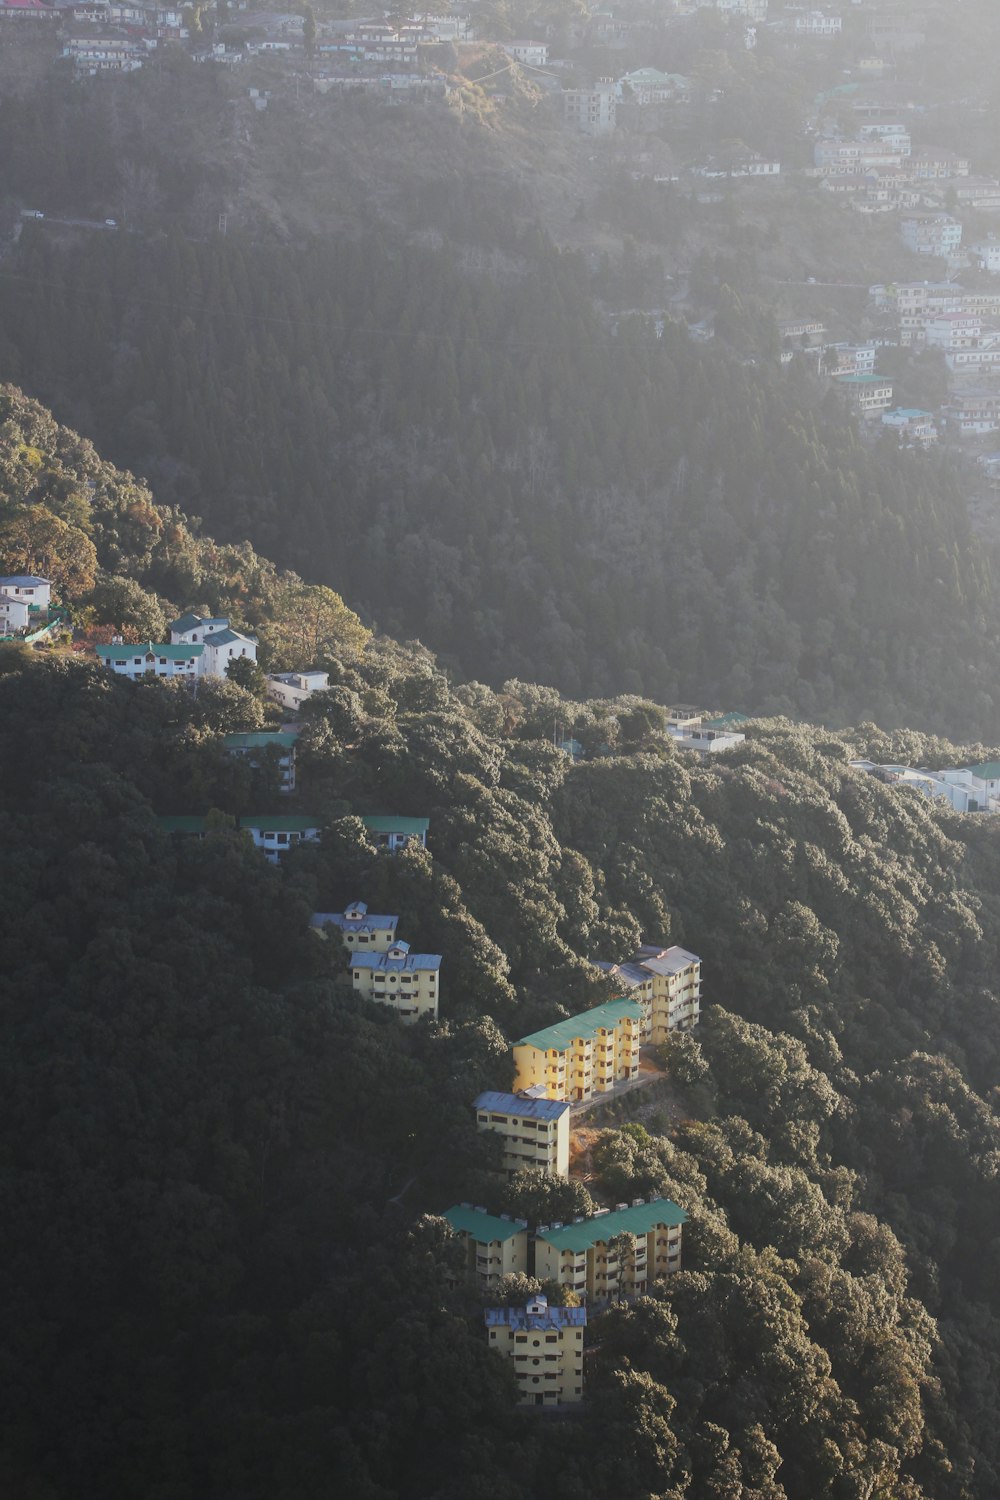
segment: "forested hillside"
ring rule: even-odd
[[[661,337],[627,322],[614,337],[595,313],[587,270],[528,230],[514,233],[499,272],[462,269],[452,254],[373,234],[286,246],[219,238],[207,243],[106,234],[60,248],[28,226],[14,271],[0,280],[0,368],[53,401],[115,456],[229,540],[250,539],[285,565],[312,571],[387,632],[420,635],[462,673],[493,680],[545,676],[573,695],[633,691],[834,720],[875,716],[953,734],[998,734],[994,665],[999,624],[992,571],[945,464],[861,447],[837,399],[767,361],[694,344],[670,322]],[[741,342],[736,299],[727,315],[730,344]]]
[[[0,1057],[4,1420],[0,1456],[7,1489],[30,1500],[366,1497],[641,1500],[991,1500],[1000,1486],[998,1353],[1000,834],[993,817],[961,817],[851,771],[852,754],[931,756],[949,747],[868,727],[842,734],[758,719],[745,745],[706,767],[674,755],[659,733],[656,706],[629,696],[572,705],[542,686],[451,683],[425,649],[348,634],[319,652],[334,685],[309,706],[298,797],[323,823],[323,840],[271,867],[223,820],[203,843],[172,842],[155,812],[234,810],[220,764],[218,732],[263,709],[252,687],[123,681],[67,656],[0,647],[0,988],[7,1043]],[[436,1214],[461,1197],[504,1211],[567,1217],[590,1206],[586,1188],[504,1180],[467,1104],[482,1086],[510,1086],[509,1041],[600,994],[588,959],[625,957],[642,938],[680,940],[703,955],[706,1010],[698,1038],[679,1038],[668,1059],[683,1118],[605,1128],[594,1146],[592,1194],[605,1203],[660,1189],[688,1211],[683,1270],[647,1297],[593,1322],[585,1420],[537,1423],[514,1411],[508,1368],[486,1348],[477,1299],[449,1281],[456,1250]],[[124,577],[167,564],[126,529],[137,511],[155,533],[164,516],[144,490],[11,391],[0,427],[0,539],[53,517],[52,562],[88,535]],[[443,953],[441,1025],[407,1028],[339,984],[336,949],[308,933],[308,915],[357,898],[399,915],[414,945]],[[431,817],[431,850],[379,855],[353,813],[374,805]],[[192,599],[170,575],[173,602],[227,596],[234,552],[190,539],[201,573]],[[576,765],[547,742],[554,714],[587,739],[591,757]]]

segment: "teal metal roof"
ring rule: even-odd
[[[457,1233],[469,1233],[474,1239],[484,1242],[504,1242],[525,1231],[524,1227],[514,1222],[481,1212],[474,1208],[457,1205],[444,1212],[443,1216]]]
[[[259,731],[257,732],[239,732],[227,733],[222,737],[225,748],[231,750],[240,750],[261,749],[274,746],[284,749],[293,749],[299,733],[292,731]]]
[[[273,832],[303,832],[320,829],[321,823],[316,816],[279,814],[277,815],[241,815],[239,819],[240,828],[255,829],[262,833]]]
[[[133,661],[137,657],[143,657],[150,654],[171,661],[192,659],[201,656],[204,648],[201,644],[129,643],[114,645],[98,645],[95,649],[97,656],[105,660],[120,660]]]
[[[735,728],[748,721],[748,715],[738,711],[732,711],[703,721],[702,727],[717,729]]]
[[[1000,779],[1000,761],[990,761],[967,767],[970,773],[985,781]]]
[[[529,1045],[541,1050],[566,1050],[575,1040],[595,1037],[600,1030],[612,1027],[625,1017],[641,1019],[644,1013],[643,1008],[638,1002],[628,999],[619,999],[598,1006],[522,1038],[516,1045]]]
[[[606,1243],[618,1233],[644,1234],[661,1224],[672,1226],[681,1225],[689,1220],[686,1212],[670,1200],[658,1199],[653,1202],[615,1211],[541,1234],[536,1237],[560,1251],[582,1252],[601,1242]]]
[[[369,831],[379,833],[401,833],[413,835],[426,834],[429,828],[429,818],[419,817],[408,817],[389,815],[378,815],[360,814],[361,820]]]

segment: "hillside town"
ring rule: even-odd
[[[232,72],[251,114],[301,101],[302,94],[371,96],[385,103],[463,112],[475,96],[501,112],[528,97],[536,125],[590,138],[594,173],[616,169],[656,201],[666,193],[711,217],[718,205],[732,205],[750,221],[794,222],[802,209],[828,203],[843,214],[844,253],[834,284],[814,274],[772,288],[778,359],[824,378],[857,416],[863,432],[924,453],[944,443],[969,452],[988,487],[1000,477],[1000,385],[1000,160],[962,147],[963,120],[973,125],[981,106],[974,97],[953,101],[924,66],[942,14],[930,1],[904,9],[880,0],[854,0],[817,9],[773,0],[681,0],[650,14],[632,1],[556,20],[530,20],[523,34],[509,35],[482,3],[442,14],[332,16],[305,6],[297,13],[252,8],[248,0],[232,0],[218,10],[105,0],[49,4],[44,0],[0,0],[0,32],[6,45],[29,38],[79,78],[134,72],[180,49],[198,64]],[[731,107],[732,65],[718,84],[706,72],[713,39],[775,69],[798,69],[821,82],[803,115],[788,121],[779,154],[774,151],[775,128],[746,117],[720,142],[717,122]],[[685,320],[695,337],[712,337],[714,320],[681,270],[670,275],[657,304],[632,309],[661,331],[666,317]],[[851,243],[874,236],[892,275],[873,282],[852,265]],[[205,645],[187,657],[165,653],[171,674],[208,671],[212,644],[184,639],[170,645]],[[92,220],[105,233],[133,229],[126,210],[113,206]],[[21,207],[21,220],[43,226],[59,220],[59,205],[31,204]],[[673,57],[691,58],[694,26],[702,27],[698,70],[670,66]]]

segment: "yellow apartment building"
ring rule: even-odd
[[[514,1092],[543,1088],[547,1098],[559,1101],[579,1101],[613,1089],[616,1084],[629,1081],[638,1075],[640,1046],[644,1017],[643,1005],[630,999],[620,999],[601,1005],[523,1038],[513,1048],[516,1073]]]
[[[487,1308],[484,1313],[490,1347],[513,1361],[519,1389],[519,1405],[550,1406],[581,1401],[583,1391],[583,1345],[587,1314],[585,1307],[550,1307],[545,1296],[539,1294],[523,1307]]]
[[[511,1173],[523,1168],[537,1168],[554,1177],[567,1178],[569,1174],[570,1107],[568,1103],[494,1091],[485,1091],[474,1100],[479,1130],[492,1130],[503,1138],[503,1168]]]
[[[314,913],[310,921],[310,926],[325,936],[328,928],[335,929],[348,953],[385,953],[394,945],[399,916],[370,914],[364,902],[356,901],[348,906],[344,913]]]
[[[687,1030],[699,1023],[700,1015],[701,981],[701,960],[696,954],[676,945],[665,948],[655,945],[645,945],[628,961],[621,963],[598,961],[597,966],[644,1008],[643,1042],[663,1043],[671,1031]]]
[[[466,1253],[466,1268],[484,1288],[492,1287],[503,1276],[512,1272],[527,1273],[528,1247],[527,1221],[489,1215],[483,1208],[462,1204],[448,1209],[443,1216],[464,1242]]]
[[[412,1023],[427,1015],[436,1020],[438,1015],[440,955],[410,953],[408,943],[395,940],[385,953],[354,951],[351,966],[354,990],[378,1002],[391,1006],[404,1021]]]
[[[652,1284],[681,1269],[682,1226],[688,1218],[685,1212],[669,1200],[658,1198],[647,1203],[641,1198],[568,1225],[538,1226],[536,1231],[534,1276],[540,1281],[553,1280],[573,1290],[590,1302],[600,1302],[618,1295],[632,1296],[641,1294]],[[628,1237],[627,1247],[619,1245],[618,1236]]]

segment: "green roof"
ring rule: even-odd
[[[970,773],[985,781],[1000,779],[1000,761],[991,761],[974,765],[966,768]]]
[[[645,1234],[659,1224],[674,1226],[687,1222],[687,1213],[670,1200],[658,1199],[653,1202],[614,1211],[538,1235],[538,1238],[560,1251],[582,1252],[601,1241],[605,1243],[619,1233]]]
[[[405,817],[401,816],[360,814],[361,821],[369,831],[379,833],[402,833],[414,835],[425,834],[429,828],[429,818],[421,817]]]
[[[748,721],[749,716],[739,711],[732,711],[703,721],[703,728],[719,729],[734,728]]]
[[[300,815],[241,815],[239,819],[240,827],[246,829],[252,828],[264,833],[271,832],[304,832],[308,830],[317,829],[321,826],[321,820],[314,816]]]
[[[468,1233],[478,1241],[487,1242],[497,1241],[504,1242],[525,1231],[523,1226],[511,1221],[481,1212],[474,1208],[461,1205],[457,1205],[445,1211],[443,1216],[457,1233]]]
[[[114,645],[99,645],[95,648],[97,656],[103,659],[132,659],[150,654],[169,660],[187,660],[201,656],[204,649],[201,644],[148,643],[129,643]]]
[[[600,1029],[612,1027],[625,1016],[640,1020],[644,1013],[641,1003],[628,999],[618,999],[598,1006],[522,1038],[516,1045],[529,1045],[541,1050],[564,1050],[576,1040],[596,1037]]]
[[[257,732],[240,732],[228,733],[223,736],[223,743],[227,749],[242,750],[265,748],[272,746],[288,749],[293,748],[299,734],[294,731],[259,731]]]

